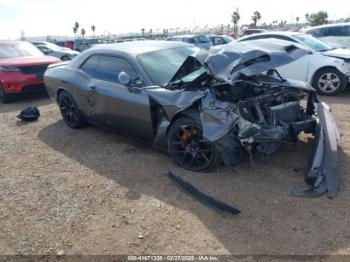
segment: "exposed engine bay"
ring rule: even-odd
[[[315,126],[315,119],[300,105],[300,101],[307,95],[303,90],[281,86],[276,83],[276,78],[265,75],[250,77],[242,77],[246,80],[239,79],[234,85],[224,84],[213,84],[210,89],[214,92],[216,98],[221,100],[235,103],[237,106],[237,113],[242,119],[236,134],[238,138],[249,153],[261,153],[270,154],[277,150],[282,143],[295,143],[298,139],[298,134],[302,131],[306,133],[313,133]]]

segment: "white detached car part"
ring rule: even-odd
[[[335,95],[341,93],[348,87],[350,75],[350,49],[336,49],[309,35],[293,32],[270,32],[250,36],[239,39],[238,41],[246,41],[262,39],[276,39],[288,41],[301,44],[305,46],[309,49],[310,53],[302,58],[291,63],[278,68],[278,70],[282,76],[287,78],[304,81],[312,85],[320,94],[327,95]]]

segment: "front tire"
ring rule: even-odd
[[[202,133],[202,129],[199,123],[187,117],[181,117],[172,124],[168,132],[167,138],[169,155],[179,166],[192,171],[203,172],[209,171],[217,166],[220,162],[220,156],[214,144],[210,141],[203,138]]]
[[[9,94],[7,94],[1,85],[0,83],[0,103],[7,103],[11,102],[11,98]]]
[[[58,102],[61,114],[65,123],[70,127],[74,129],[78,129],[83,127],[87,124],[83,117],[72,95],[65,91],[62,91],[59,96]]]
[[[347,85],[347,80],[346,76],[336,69],[332,68],[327,68],[321,70],[316,73],[313,79],[314,79],[312,85],[317,91],[319,94],[323,95],[332,96],[337,95],[341,93],[346,89]]]

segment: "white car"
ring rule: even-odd
[[[63,61],[67,61],[72,59],[80,53],[80,52],[74,50],[68,49],[70,48],[61,47],[52,43],[48,42],[32,42],[36,47],[46,55],[57,57],[61,59]]]
[[[296,32],[268,32],[245,37],[239,39],[236,41],[245,41],[263,39],[276,39],[295,42],[305,46],[309,49],[310,54],[284,66],[278,68],[278,71],[283,77],[292,79],[305,81],[313,86],[320,94],[327,95],[335,95],[341,93],[348,87],[350,78],[350,49],[336,49],[317,39],[312,36]]]
[[[328,24],[319,26],[311,27],[305,29],[301,29],[300,32],[307,34],[309,34],[334,47],[343,48],[350,48],[350,23],[336,23],[334,24]]]

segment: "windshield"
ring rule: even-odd
[[[227,43],[230,43],[231,42],[235,40],[233,38],[229,36],[223,35],[222,38],[226,40]]]
[[[169,82],[184,62],[188,56],[193,55],[199,52],[199,49],[196,47],[187,46],[189,47],[183,47],[164,50],[154,52],[141,55],[138,58],[141,64],[145,71],[148,75],[153,83],[157,85],[164,86],[169,83]]]
[[[330,49],[334,49],[332,47],[321,41],[310,35],[303,34],[299,34],[294,36],[296,38],[304,44],[308,46],[314,50],[318,52],[322,52],[332,50]]]
[[[0,59],[31,56],[43,56],[43,54],[41,51],[31,44],[27,42],[19,42],[17,43],[0,43]]]

